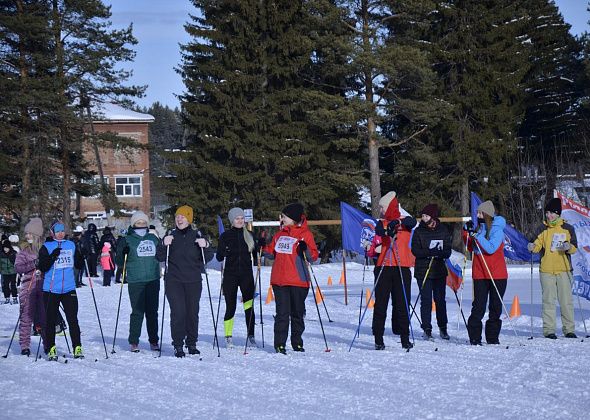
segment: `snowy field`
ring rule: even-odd
[[[213,326],[206,286],[201,301],[199,346],[203,360],[193,357],[175,359],[170,343],[169,317],[165,323],[163,356],[156,359],[146,344],[147,335],[144,329],[138,354],[128,352],[127,336],[130,310],[127,290],[124,290],[115,355],[111,353],[120,286],[105,288],[94,285],[109,357],[105,357],[90,288],[78,289],[83,347],[87,358],[63,364],[21,356],[18,344],[14,342],[8,358],[0,358],[0,408],[3,418],[68,418],[73,416],[88,419],[133,418],[378,418],[489,419],[509,418],[586,419],[590,410],[590,339],[585,339],[582,315],[590,328],[590,303],[582,300],[583,314],[574,296],[577,340],[563,338],[558,315],[558,341],[542,338],[540,286],[535,266],[533,304],[530,297],[530,266],[510,265],[508,286],[504,301],[509,311],[514,295],[519,295],[523,316],[513,320],[518,339],[506,319],[500,336],[501,346],[473,347],[467,344],[467,335],[453,292],[447,288],[450,342],[440,341],[433,314],[435,342],[423,341],[417,319],[413,319],[415,348],[406,353],[390,329],[390,310],[386,324],[385,351],[374,351],[371,330],[372,310],[368,312],[352,351],[347,351],[358,322],[360,293],[372,284],[372,267],[368,270],[363,284],[363,265],[348,264],[349,306],[344,305],[344,288],[338,284],[342,264],[314,265],[314,271],[325,297],[332,324],[327,321],[324,308],[319,305],[331,353],[326,351],[311,292],[307,304],[306,330],[304,334],[306,353],[275,354],[272,347],[274,303],[264,304],[269,283],[270,267],[262,268],[263,311],[265,347],[243,353],[245,324],[243,312],[238,308],[234,330],[234,350],[221,349],[221,358],[212,347]],[[18,305],[1,305],[0,310],[0,351],[5,354],[18,314]],[[215,310],[218,302],[220,273],[210,269],[209,276]],[[472,286],[468,269],[463,295],[466,318],[470,313]],[[262,344],[258,299],[256,305],[256,339]],[[67,353],[64,337],[56,338],[60,355]],[[534,339],[529,340],[531,314],[534,326]],[[412,303],[418,294],[414,279]],[[32,346],[35,351],[39,339],[33,336]],[[326,286],[329,274],[335,285]],[[221,320],[225,307],[221,302]]]

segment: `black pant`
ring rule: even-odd
[[[391,296],[392,300],[392,326],[394,334],[399,332],[403,343],[409,339],[409,321],[407,309],[409,306],[409,300],[411,296],[411,273],[409,267],[401,267],[401,271],[403,278],[403,289],[400,277],[400,268],[385,266],[381,272],[381,268],[375,270],[376,274],[375,282],[378,280],[375,290],[375,302],[372,326],[373,333],[376,344],[383,344],[383,338],[389,297]]]
[[[69,328],[73,349],[81,345],[80,330],[77,317],[78,309],[78,301],[76,291],[74,290],[63,294],[56,294],[48,292],[44,292],[44,300],[47,313],[46,324],[47,322],[46,333],[46,339],[45,343],[46,347],[46,353],[55,343],[55,327],[57,322],[60,317],[59,310],[60,303],[62,304],[66,317]]]
[[[253,337],[254,333],[255,316],[253,307],[254,287],[254,280],[249,269],[250,275],[246,275],[238,276],[225,274],[223,280],[223,292],[225,300],[226,308],[224,317],[224,321],[228,321],[233,319],[235,314],[237,303],[237,291],[239,286],[241,291],[245,314],[245,318],[247,327],[247,335]],[[232,335],[231,333],[225,335]]]
[[[502,312],[502,302],[498,294],[503,298],[507,285],[507,279],[499,279],[494,281],[498,289],[498,293],[491,280],[473,280],[474,298],[472,306],[472,310],[468,320],[468,333],[471,342],[477,343],[481,342],[482,334],[482,320],[485,314],[487,301],[489,295],[489,316],[485,326],[485,334],[487,343],[496,343],[498,340],[502,324],[501,316]]]
[[[111,279],[113,274],[113,270],[103,270],[103,286],[110,286],[111,284]]]
[[[305,309],[305,302],[310,288],[305,287],[291,286],[280,286],[272,285],[275,298],[275,302],[276,312],[274,326],[274,344],[275,348],[286,345],[289,327],[289,322],[291,325],[291,344],[294,349],[303,345],[302,335],[305,329],[304,319]]]
[[[123,271],[123,267],[121,266],[117,266],[116,271],[115,277],[115,281],[116,283],[120,283],[121,279],[122,271]]]
[[[87,258],[86,259],[88,266],[89,273],[88,273],[90,277],[97,277],[97,267],[98,259],[97,261],[98,255],[96,254],[88,254]]]
[[[2,274],[2,290],[6,299],[8,299],[12,293],[12,297],[17,297],[18,291],[17,293],[16,280],[17,274]]]
[[[188,346],[195,346],[198,339],[199,303],[202,291],[202,281],[188,283],[169,280],[165,284],[166,296],[168,300],[170,308],[170,324],[173,347],[182,347],[184,343]]]
[[[417,277],[418,286],[420,289],[420,304],[422,327],[423,330],[432,330],[431,316],[432,310],[432,300],[435,300],[437,324],[439,328],[446,328],[448,321],[446,309],[446,278],[428,278],[423,285],[423,279]]]

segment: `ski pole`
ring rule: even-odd
[[[70,348],[68,338],[67,340],[66,328],[64,328],[62,327],[64,335],[64,337],[68,351],[68,354],[71,354],[71,350]],[[65,310],[63,307],[63,305],[61,305],[61,308],[65,315]],[[62,321],[64,324],[65,326],[65,322],[62,316]],[[61,314],[60,315],[61,317]]]
[[[308,268],[307,273],[308,271],[308,275],[310,278],[310,283],[312,290],[313,298],[316,308],[319,320],[322,333],[325,344],[326,347],[325,352],[330,352],[331,350],[328,346],[328,345],[325,333],[321,316],[318,303],[317,302],[315,298],[315,289],[311,280],[311,276],[309,276],[310,272],[309,271],[311,265],[307,259],[305,252],[303,252],[303,261],[307,264]]]
[[[534,305],[533,296],[533,254],[531,251],[530,266],[530,293],[531,299],[530,297],[531,311],[530,319],[531,321],[531,336],[527,339],[532,340],[533,338],[533,303]]]
[[[459,298],[457,293],[454,289],[453,291],[459,306],[461,316],[462,316],[466,328],[467,330],[467,322],[464,315],[461,302],[460,303]]]
[[[212,318],[213,323],[215,324],[215,319],[212,301],[210,288],[208,275],[206,267],[206,262],[204,252],[204,248],[200,246],[201,250],[203,264],[203,268],[205,272],[206,281],[208,293]],[[218,338],[216,329],[214,324],[214,341],[217,345],[218,357],[220,357],[220,352]]]
[[[264,325],[262,311],[262,300],[261,277],[261,260],[263,251],[261,247],[258,257],[258,263],[257,261],[258,269],[258,279],[259,299],[260,319],[261,331],[262,339],[262,343],[263,349],[265,345],[264,336]]]
[[[304,253],[304,258],[307,263],[309,270],[310,270],[317,287],[319,288],[318,282],[311,264],[310,263],[307,259],[307,258]],[[323,306],[325,310],[328,320],[330,323],[334,321],[330,318],[324,299],[322,299]],[[314,300],[315,298],[315,291],[314,293]]]
[[[464,316],[462,310],[463,293],[464,289],[464,281],[467,264],[467,256],[469,252],[468,246],[470,237],[468,236],[467,235],[465,246],[465,250],[462,270],[461,293],[461,297],[460,301],[458,300],[459,307],[464,319]],[[459,330],[460,324],[459,313],[457,316],[457,330]],[[466,327],[467,329],[467,325],[466,323]]]
[[[121,302],[122,300],[123,286],[125,282],[126,274],[126,264],[127,260],[129,254],[125,253],[124,258],[124,262],[123,266],[120,291],[117,310],[116,319],[115,331],[114,332],[112,348],[111,353],[112,354],[116,353],[115,348],[116,337],[117,335],[118,323],[120,312]]]
[[[588,333],[581,305],[580,295],[577,292],[576,294],[578,302],[579,312],[582,318],[585,334],[585,338],[589,338],[590,336]],[[570,282],[570,289],[573,290],[574,283],[573,282],[573,278],[571,274],[571,272],[567,272],[568,277]]]
[[[46,323],[45,327],[45,331],[46,337],[48,331],[47,327],[48,309],[50,305],[50,303],[52,292],[51,292],[54,280],[55,272],[55,266],[52,271],[52,274],[49,287],[49,291],[47,295],[47,300],[45,308],[45,319]],[[40,334],[39,338],[38,347],[36,353],[35,362],[37,361],[39,357],[40,347],[42,339],[42,334]],[[60,247],[59,241],[58,243],[58,247]],[[55,328],[55,325],[52,327]]]
[[[219,319],[220,309],[220,304],[222,296],[224,277],[224,275],[225,257],[221,268],[221,281],[219,295],[218,301],[217,312],[216,317],[214,321],[214,326],[216,333]],[[213,342],[213,348],[215,348],[215,342]]]
[[[93,287],[92,277],[89,274],[89,283],[92,295],[98,322],[105,353],[105,358],[108,359],[108,354],[105,340],[101,323],[97,304]],[[87,272],[89,273],[88,262],[86,258],[84,258],[84,260]]]
[[[422,328],[422,322],[417,313],[415,310],[416,307],[419,299],[420,299],[422,295],[422,291],[428,277],[434,258],[435,257],[430,257],[430,261],[421,286],[419,288],[419,292],[417,297],[412,308],[412,314],[410,319],[410,323],[413,316],[415,314]]]
[[[163,340],[164,320],[165,316],[166,298],[167,298],[166,293],[166,287],[167,283],[166,276],[168,271],[169,253],[170,245],[166,245],[166,257],[164,277],[164,291],[162,311],[162,316],[160,336],[160,343],[158,357],[161,357],[162,352]]]
[[[478,250],[480,257],[484,264],[484,265],[496,292],[506,315],[510,325],[515,335],[519,342],[519,344],[524,345],[520,340],[520,338],[513,324],[506,307],[500,294],[497,286],[485,259],[483,253],[479,244],[476,239],[472,242],[474,242]]]
[[[368,260],[367,251],[365,248],[365,262],[363,266],[362,285],[360,293],[359,306],[359,314],[358,319],[360,324],[360,322],[362,310],[363,294],[364,290],[364,285],[366,268],[368,265]]]
[[[370,302],[377,286],[380,280],[381,276],[383,272],[384,265],[382,265],[376,278],[372,289],[370,293],[369,298],[362,315],[358,325],[354,336],[349,346],[348,352],[349,351],[350,352],[356,338],[358,335],[360,338],[360,328],[365,316]]]
[[[20,323],[22,315],[22,305],[19,304],[19,316],[16,323],[6,354],[1,357],[6,358],[7,358],[12,344],[16,333],[16,331]],[[35,281],[36,277],[36,269],[35,269],[32,274],[27,291],[27,299],[30,299],[30,292],[32,283]]]
[[[246,341],[243,354],[245,355],[247,354],[248,340],[250,328],[253,322],[255,322],[254,307],[254,293],[252,299],[252,305],[251,309],[252,309],[248,320],[247,321],[247,334]],[[256,276],[258,277],[260,274],[260,255],[258,255],[257,273]],[[254,292],[255,292],[256,288],[256,278],[254,278],[253,281]],[[254,321],[253,320],[254,317]]]
[[[399,256],[399,252],[396,241],[392,238],[391,238],[394,251],[395,251],[396,258],[398,265],[398,270],[399,272],[401,285],[404,297],[404,301],[408,318],[409,326],[412,339],[412,344],[414,344],[415,340],[414,336],[413,329],[411,322],[411,317],[409,309],[409,299],[406,290],[404,282],[403,273],[401,267],[401,260]],[[405,351],[409,352],[410,348]]]

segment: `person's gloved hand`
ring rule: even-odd
[[[386,235],[386,232],[384,228],[383,223],[381,220],[379,220],[376,225],[375,230],[375,234],[382,237]]]
[[[465,223],[463,227],[463,230],[469,233],[470,233],[474,232],[475,228],[474,227],[473,221],[470,220]]]
[[[126,245],[123,249],[123,253],[124,255],[128,255],[130,251],[130,249],[129,245]]]
[[[164,246],[170,246],[174,238],[172,235],[168,235],[164,237],[163,242]]]
[[[569,251],[571,248],[571,244],[568,242],[563,242],[561,249],[564,251]]]
[[[387,235],[393,238],[395,238],[395,237],[397,233],[397,227],[400,223],[400,221],[398,220],[394,220],[390,222],[389,221],[387,228]]]
[[[533,243],[528,243],[527,248],[529,252],[533,252],[534,248],[535,248],[535,244]]]
[[[361,244],[362,248],[366,251],[368,251],[369,250],[371,246],[371,242],[367,240],[363,240]]]
[[[260,248],[264,248],[266,245],[266,238],[264,237],[259,237],[257,241],[257,246]]]
[[[298,252],[299,256],[303,257],[304,254],[308,247],[305,241],[301,240],[300,240],[298,244]]]
[[[50,256],[53,260],[57,260],[61,252],[61,248],[58,247],[51,252]]]
[[[206,248],[208,245],[208,243],[206,239],[202,238],[198,238],[195,240],[195,244],[202,248]]]

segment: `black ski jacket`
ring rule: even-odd
[[[247,244],[244,238],[244,228],[237,228],[233,227],[226,231],[220,236],[216,257],[218,261],[222,261],[225,257],[224,274],[237,276],[244,275],[253,276],[252,267],[252,254],[249,252]]]
[[[447,274],[445,259],[450,257],[452,251],[451,248],[452,237],[447,228],[439,222],[437,224],[434,229],[430,229],[421,221],[419,226],[414,230],[411,245],[411,250],[416,258],[414,273],[414,277],[423,279],[426,274],[431,258],[434,258],[430,270],[427,277],[431,279],[445,278]]]

